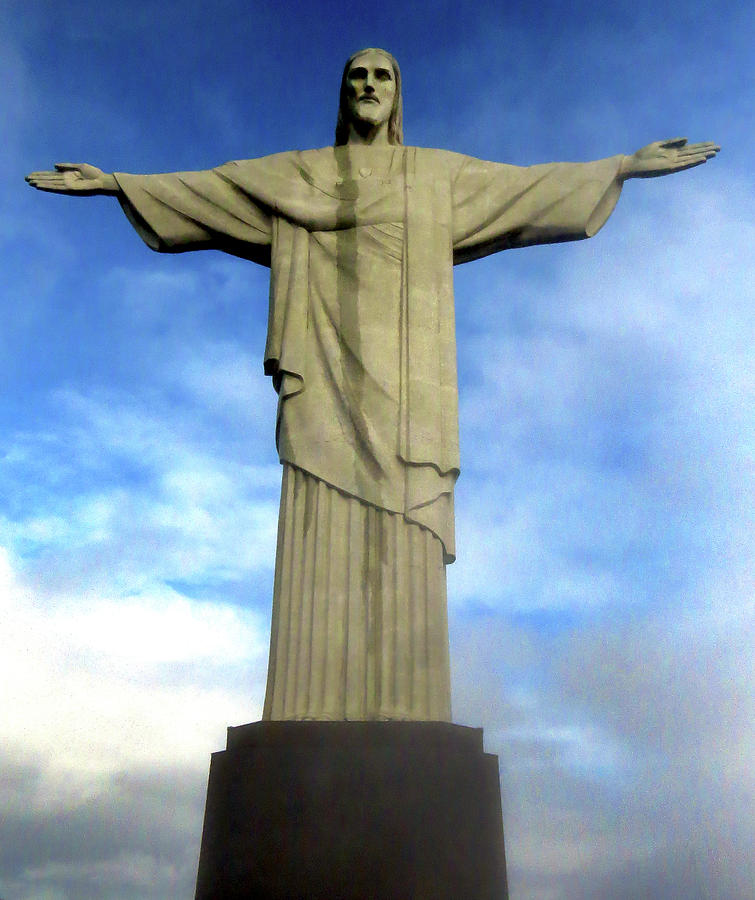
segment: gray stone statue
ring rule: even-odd
[[[31,173],[26,180],[40,190],[81,196],[116,195],[135,229],[153,250],[172,253],[213,247],[270,267],[271,285],[265,368],[279,395],[276,436],[283,471],[265,720],[451,720],[445,566],[454,560],[453,490],[459,472],[456,374],[452,266],[507,249],[594,236],[613,210],[625,179],[665,175],[704,163],[720,150],[713,142],[689,144],[682,138],[655,142],[634,153],[588,163],[553,163],[525,168],[479,160],[451,152],[403,146],[400,74],[395,58],[381,49],[365,49],[348,59],[342,77],[335,146],[228,163],[208,171],[150,175],[106,174],[92,165],[62,163],[52,171]]]

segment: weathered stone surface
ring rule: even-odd
[[[453,492],[459,471],[456,360],[451,266],[501,250],[593,236],[611,214],[625,178],[664,175],[705,162],[719,150],[713,143],[687,145],[685,138],[655,142],[633,154],[590,163],[555,163],[525,168],[481,161],[449,152],[403,146],[401,76],[396,60],[384,50],[369,47],[348,59],[342,77],[335,147],[233,162],[208,171],[153,175],[107,174],[88,164],[59,164],[54,172],[34,172],[26,180],[41,190],[74,194],[116,194],[132,224],[152,249],[169,253],[215,247],[271,267],[271,301],[265,364],[280,398],[276,436],[281,462],[303,474],[302,490],[314,494],[313,479],[351,499],[355,520],[376,512],[383,523],[371,529],[351,529],[335,555],[330,527],[312,538],[309,513],[280,532],[273,602],[273,631],[265,717],[270,719],[367,718],[451,719],[444,567],[455,558]],[[415,526],[432,535],[438,547],[426,557],[409,557]],[[391,516],[400,516],[407,526],[388,556],[382,538],[394,524]],[[393,616],[395,583],[403,579],[408,617]],[[420,625],[431,637],[432,653],[416,652],[412,636]],[[307,547],[292,596],[289,558]],[[376,627],[397,635],[399,641],[376,639]],[[390,669],[395,683],[388,693],[381,678]],[[345,583],[333,585],[333,573],[351,572]],[[359,628],[347,616],[357,605],[361,611]],[[341,668],[333,674],[333,636]],[[361,577],[351,577],[355,558],[364,569]],[[402,642],[410,659],[394,652]],[[327,521],[328,511],[318,510],[319,522]],[[300,648],[309,648],[303,665]]]

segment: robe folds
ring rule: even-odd
[[[207,171],[140,176],[116,173],[125,213],[150,248],[168,253],[213,247],[271,267],[268,331],[264,365],[279,395],[276,442],[284,469],[266,718],[386,718],[451,719],[443,564],[454,560],[453,488],[459,471],[456,359],[452,266],[505,249],[590,237],[604,224],[619,197],[621,156],[589,163],[554,163],[524,168],[479,160],[446,151],[398,146],[347,146],[283,153],[254,160],[232,162]],[[308,507],[336,508],[339,497],[391,516],[370,530],[366,511],[353,512],[365,524],[327,565],[329,573],[359,559],[366,586],[325,587],[324,576],[284,575],[285,544],[311,545],[314,519],[322,546],[312,546],[314,560],[344,529],[294,512],[297,489]],[[390,546],[415,546],[406,527],[428,533],[438,544],[432,556],[443,577],[430,578],[437,601],[416,584],[414,558]],[[405,604],[423,636],[395,616],[389,652],[420,655],[407,661],[392,657],[377,635],[376,622],[385,623],[387,606]],[[333,619],[333,608],[355,611],[346,594],[360,591],[365,613],[358,637]],[[373,584],[386,582],[385,553],[405,560],[406,571],[394,574],[400,597],[390,601]],[[280,616],[285,578],[302,596]],[[407,672],[388,691],[387,670]],[[311,690],[291,687],[297,682],[330,686]],[[316,637],[330,616],[329,640]],[[383,557],[365,545],[366,540],[383,546]]]

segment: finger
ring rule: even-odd
[[[64,163],[55,163],[55,169],[60,172],[66,171],[79,170],[81,169],[82,164]]]
[[[716,151],[711,148],[706,149],[699,146],[690,146],[676,152],[677,157],[681,158],[698,155],[702,153],[706,153],[711,152],[714,156]]]
[[[69,190],[70,186],[65,181],[62,177],[54,178],[35,178],[27,177],[27,182],[32,186],[40,190],[47,190],[56,192]]]
[[[706,161],[715,157],[717,155],[711,151],[707,153],[699,153],[681,156],[678,156],[670,165],[685,165],[691,162],[702,161]]]
[[[718,145],[714,142],[700,142],[693,144],[689,144],[687,149],[699,152],[709,152],[711,151],[715,153],[720,152],[720,145]]]
[[[681,161],[685,162],[691,159],[700,157],[706,160],[713,158],[717,155],[717,150],[713,148],[708,148],[710,149],[698,150],[689,154],[678,154],[677,158]]]
[[[668,149],[683,147],[687,142],[687,137],[677,137],[675,138],[666,140],[661,142],[661,146]]]
[[[62,184],[58,185],[49,184],[45,183],[43,184],[31,182],[31,185],[36,189],[45,192],[51,192],[58,193],[66,191],[66,186]]]
[[[699,158],[694,160],[685,162],[685,163],[674,168],[674,171],[683,171],[703,164],[707,162],[707,158]]]
[[[26,180],[35,184],[64,184],[65,182],[64,178],[58,174],[58,176],[52,175],[52,176],[43,174],[38,176],[32,175],[26,177]]]
[[[26,181],[36,187],[39,186],[47,186],[51,187],[58,186],[62,186],[64,183],[61,181],[56,181],[49,179],[41,179],[27,178]]]
[[[58,173],[50,170],[44,170],[42,171],[35,171],[30,173],[26,176],[27,180],[31,178],[36,178],[48,176],[61,177]]]
[[[698,166],[707,162],[709,157],[704,155],[698,155],[700,156],[691,157],[679,162],[673,166],[672,171],[682,171],[686,169]]]

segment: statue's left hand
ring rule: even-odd
[[[654,142],[636,151],[633,155],[625,157],[620,173],[622,179],[637,177],[658,177],[703,164],[719,152],[720,147],[713,142],[705,142],[688,144],[686,138],[676,138]]]

